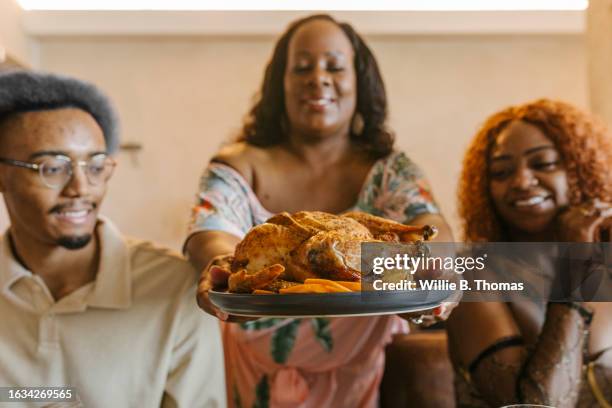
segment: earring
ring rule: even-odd
[[[364,127],[364,123],[363,116],[358,112],[356,112],[352,119],[351,130],[352,134],[359,136],[363,133]]]

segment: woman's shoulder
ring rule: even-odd
[[[404,177],[414,178],[412,177],[422,178],[423,176],[422,172],[419,166],[412,160],[401,150],[393,150],[390,154],[378,160],[375,165],[378,172],[392,174],[398,177]]]
[[[394,150],[388,154],[388,155],[381,159],[385,164],[390,165],[402,164],[407,165],[416,165],[408,156],[404,151],[400,150]]]
[[[211,162],[224,164],[237,171],[251,186],[253,181],[254,168],[262,161],[265,156],[265,152],[264,149],[254,146],[244,142],[235,142],[224,146],[215,154],[211,160]]]

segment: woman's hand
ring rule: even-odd
[[[413,323],[423,327],[427,327],[442,321],[446,321],[449,317],[454,309],[458,306],[462,296],[462,292],[455,292],[448,298],[446,302],[442,302],[439,306],[433,309],[411,313],[400,314],[399,316]]]
[[[596,199],[592,201],[576,207],[571,207],[567,210],[559,215],[557,224],[558,236],[560,241],[565,242],[610,242],[612,234],[612,205]]]
[[[458,302],[443,302],[441,305],[433,309],[411,313],[403,313],[398,316],[402,318],[422,327],[428,327],[439,322],[447,320],[453,310],[458,304]]]
[[[200,308],[206,312],[218,318],[223,321],[232,322],[242,322],[256,320],[257,318],[246,317],[230,315],[216,307],[210,300],[208,293],[211,289],[221,290],[227,288],[228,280],[231,272],[231,264],[233,257],[232,253],[225,255],[220,255],[213,258],[202,272],[200,278],[197,295],[197,301]]]

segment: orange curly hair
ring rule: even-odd
[[[462,219],[465,239],[472,242],[483,241],[503,241],[509,239],[504,232],[504,227],[495,210],[489,192],[488,159],[490,150],[501,131],[513,121],[520,120],[536,126],[553,141],[562,156],[568,182],[570,205],[577,205],[588,200],[597,198],[606,202],[612,201],[612,144],[605,125],[593,116],[567,103],[545,99],[541,99],[530,103],[509,107],[489,117],[474,138],[465,155],[458,190],[459,214]]]

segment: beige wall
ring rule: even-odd
[[[30,55],[28,41],[20,26],[22,11],[14,0],[0,0],[0,70],[5,69],[13,69],[15,62],[25,63],[29,61]],[[7,215],[3,202],[0,206],[0,232],[4,230],[9,224]]]
[[[23,63],[30,63],[32,55],[31,50],[31,45],[21,27],[21,19],[23,12],[15,0],[0,0],[0,48],[4,48],[10,56]]]
[[[45,69],[70,74],[93,81],[105,90],[115,102],[123,119],[124,141],[141,142],[144,147],[140,154],[119,154],[120,165],[111,185],[103,211],[115,220],[126,233],[152,239],[178,248],[184,236],[189,212],[196,190],[199,173],[218,146],[236,132],[258,86],[274,40],[266,37],[221,38],[217,37],[169,38],[46,38],[40,45],[40,64]],[[398,145],[423,167],[431,182],[438,200],[454,228],[458,227],[455,210],[455,187],[464,148],[478,126],[488,114],[507,105],[543,96],[562,98],[584,107],[587,103],[587,81],[585,51],[582,35],[552,36],[407,36],[370,38],[370,43],[379,60],[388,89],[391,111],[391,124],[398,134]]]
[[[589,71],[590,99],[592,111],[604,118],[608,123],[612,123],[612,0],[590,0],[587,16],[587,46],[588,50],[587,54]]]

